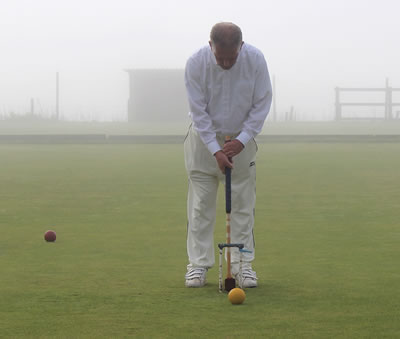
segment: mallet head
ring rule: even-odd
[[[229,277],[225,279],[225,291],[229,292],[231,290],[236,287],[236,282],[234,278],[233,277]]]

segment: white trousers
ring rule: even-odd
[[[214,231],[216,215],[216,201],[219,182],[225,184],[225,177],[218,167],[215,157],[208,150],[193,127],[190,128],[184,143],[185,164],[188,176],[188,187],[187,210],[188,223],[187,236],[187,250],[189,261],[189,267],[201,267],[210,268],[215,264],[214,245]],[[255,247],[253,231],[254,221],[254,210],[256,198],[256,169],[255,162],[257,147],[255,140],[250,140],[240,154],[233,158],[233,167],[231,181],[232,202],[231,221],[231,243],[244,243],[245,249],[252,252],[243,254],[243,267],[250,266],[255,256],[254,247]],[[231,252],[233,273],[240,258],[238,248],[233,248]],[[218,141],[222,148],[224,141],[224,136],[217,136]],[[224,238],[219,242],[225,242]]]

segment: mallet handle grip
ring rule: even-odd
[[[225,169],[225,181],[226,179],[225,186],[225,190],[226,208],[226,213],[229,214],[231,213],[231,168],[227,167]]]
[[[231,232],[230,228],[231,208],[231,169],[227,167],[225,169],[225,187],[226,209],[226,218],[227,240],[227,244],[231,244]],[[232,278],[231,269],[231,256],[230,247],[228,247],[227,250],[227,278]],[[230,142],[231,140],[229,136],[225,136],[225,143]]]

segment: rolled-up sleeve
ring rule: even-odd
[[[190,58],[187,62],[185,70],[185,83],[190,110],[191,117],[195,128],[204,144],[205,144],[211,153],[214,154],[221,149],[221,148],[216,139],[216,134],[213,130],[212,121],[206,110],[207,105],[204,91],[201,85],[201,74],[199,65],[197,60]]]
[[[242,142],[243,145],[246,145],[248,141],[261,132],[264,123],[270,109],[272,98],[272,89],[267,64],[263,55],[259,55],[258,66],[253,97],[253,103],[251,108],[245,121],[241,132],[236,139]]]

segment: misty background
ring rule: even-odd
[[[129,92],[129,78],[126,69],[183,69],[189,56],[208,42],[209,32],[213,24],[222,21],[232,21],[242,28],[244,40],[262,50],[266,58],[270,72],[276,79],[276,100],[278,113],[287,112],[292,105],[300,118],[314,120],[328,120],[334,117],[334,87],[384,87],[387,77],[391,86],[400,88],[400,51],[398,34],[400,30],[400,3],[396,0],[365,1],[353,0],[319,1],[315,0],[247,1],[204,1],[152,0],[143,1],[121,0],[71,0],[67,2],[52,0],[0,0],[0,117],[11,113],[24,114],[30,111],[30,100],[34,99],[35,111],[45,116],[51,116],[55,111],[55,84],[57,71],[60,78],[60,116],[64,120],[126,121]],[[383,94],[364,94],[346,94],[345,99],[360,101],[383,101]],[[379,115],[384,108],[369,108]],[[400,102],[400,98],[394,96],[393,101]]]

